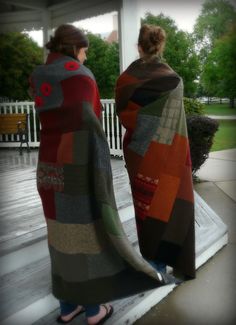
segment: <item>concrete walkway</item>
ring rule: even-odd
[[[200,195],[221,218],[224,223],[228,226],[229,232],[229,244],[220,251],[209,261],[198,270],[196,279],[185,283],[178,287],[174,292],[152,309],[134,324],[139,325],[224,325],[236,324],[236,310],[235,306],[236,290],[236,212],[236,149],[211,153],[208,159],[197,174],[202,181],[195,185],[195,189]]]
[[[211,119],[222,120],[236,120],[236,115],[226,115],[222,116],[216,115],[210,115],[207,117],[213,118]]]
[[[236,202],[236,149],[231,149],[215,152],[210,153],[209,157],[205,163],[201,168],[197,175],[200,179],[205,181],[212,182],[234,201]]]

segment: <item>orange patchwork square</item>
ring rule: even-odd
[[[168,156],[170,148],[170,146],[165,144],[160,144],[156,142],[152,141],[148,149],[140,166],[139,172],[144,175],[153,178],[157,178],[163,171],[164,167],[166,163],[166,159]]]
[[[129,111],[125,111],[120,113],[120,116],[119,116],[125,128],[131,129],[135,129],[134,128],[136,124],[136,122],[138,111],[136,110],[131,110]]]
[[[139,109],[141,106],[131,101],[129,101],[127,106],[126,109],[127,110],[131,111],[138,110],[139,110]]]
[[[194,202],[193,192],[192,177],[192,172],[190,167],[189,166],[185,166],[184,168],[183,166],[183,171],[179,188],[177,196],[178,198],[183,199],[190,202]]]
[[[191,154],[189,144],[188,142],[187,151],[186,164],[188,167],[189,165],[191,169],[192,167]]]
[[[127,147],[128,148],[124,148],[124,155],[127,167],[127,168],[129,175],[131,181],[136,177],[139,169],[139,166],[142,161],[142,157],[133,151],[131,150]]]
[[[118,90],[121,88],[125,87],[129,85],[132,85],[140,83],[140,80],[137,78],[133,76],[126,73],[124,73],[119,77],[116,87],[117,91]]]
[[[183,170],[183,166],[187,165],[186,164],[187,155],[188,149],[188,143],[187,138],[184,137],[180,135],[176,134],[173,141],[172,145],[170,146],[169,157],[167,160],[165,168],[165,173],[168,174],[178,177],[181,177],[181,174]]]
[[[167,222],[169,220],[180,184],[180,179],[176,177],[170,175],[164,174],[162,174],[159,179],[158,185],[153,197],[148,214],[150,217]]]
[[[62,135],[60,143],[58,147],[57,156],[57,162],[60,163],[64,164],[67,163],[69,164],[73,162],[73,149],[72,151],[73,145],[74,132],[70,132]]]

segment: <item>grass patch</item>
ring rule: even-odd
[[[232,115],[236,115],[236,108],[231,108],[230,109],[229,104],[208,104],[210,105],[204,104],[204,114],[209,115],[216,115],[223,116]]]
[[[236,120],[219,120],[219,128],[215,135],[214,140],[213,147],[212,145],[211,151],[216,151],[234,148],[236,148]]]

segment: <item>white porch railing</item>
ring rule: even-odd
[[[115,103],[114,99],[103,99],[101,101],[104,108],[102,119],[103,127],[109,144],[110,150],[111,155],[119,156],[123,156],[122,147],[122,128],[117,117],[115,113]],[[0,103],[0,114],[28,113],[29,143],[30,147],[39,147],[39,138],[40,124],[36,113],[34,107],[34,102],[11,102],[7,103]],[[19,135],[0,135],[0,148],[19,147]]]

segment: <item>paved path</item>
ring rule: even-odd
[[[236,115],[218,116],[220,115],[209,115],[207,116],[213,119],[220,120],[236,120]]]
[[[209,157],[203,165],[197,174],[197,175],[201,180],[213,182],[217,186],[227,195],[236,202],[236,149],[231,149],[215,152],[209,153]]]

